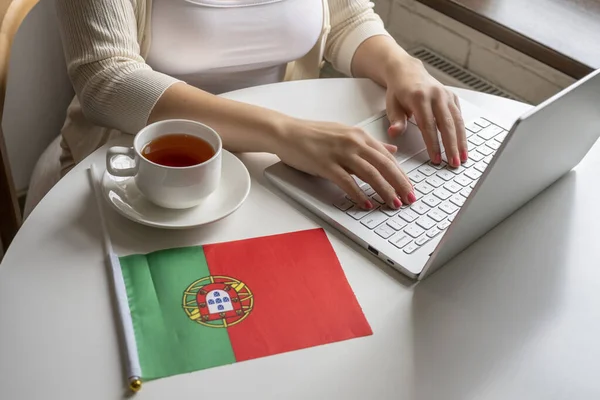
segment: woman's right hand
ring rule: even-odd
[[[370,198],[361,190],[351,175],[352,173],[371,186],[391,208],[396,209],[405,204],[411,204],[417,200],[411,182],[399,166],[393,155],[397,150],[396,146],[386,144],[376,140],[360,128],[346,126],[338,123],[292,120],[286,127],[275,152],[285,164],[309,174],[330,180],[343,190],[358,205],[366,209],[372,209],[374,205]]]

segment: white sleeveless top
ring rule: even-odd
[[[155,70],[172,76],[196,87],[215,94],[257,85],[279,82],[284,78],[286,63],[303,57],[316,44],[322,28],[323,18],[323,0],[154,0],[152,12],[152,30],[151,47],[146,62]]]

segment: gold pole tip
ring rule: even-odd
[[[141,379],[137,378],[131,378],[129,382],[130,389],[134,392],[138,392],[140,391],[142,387],[142,383]]]

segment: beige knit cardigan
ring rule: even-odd
[[[66,155],[63,159],[63,171],[84,158],[112,138],[123,133],[134,134],[144,127],[155,104],[166,89],[174,83],[179,81],[168,75],[152,70],[145,60],[150,48],[152,0],[56,0],[57,13],[68,71],[76,94],[67,112],[67,118],[62,130],[62,145]],[[329,60],[337,70],[350,76],[352,58],[359,45],[366,39],[375,35],[388,35],[379,16],[373,12],[373,3],[366,0],[323,0],[324,17],[321,35],[313,49],[302,58],[290,63],[286,71],[286,80],[318,78],[324,60]]]

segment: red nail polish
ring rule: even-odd
[[[393,202],[394,206],[396,209],[401,207],[402,205],[402,203],[400,199],[396,198],[394,198]]]
[[[373,209],[373,203],[372,205],[371,201],[367,200],[365,203],[365,207],[368,211],[369,210]]]
[[[462,150],[461,153],[461,160],[462,162],[466,162],[468,159],[468,155],[467,150]]]
[[[461,163],[458,156],[454,156],[452,160],[452,165],[456,167],[460,166]]]
[[[441,162],[441,154],[438,153],[434,155],[432,162],[435,164],[440,164]]]
[[[416,198],[415,194],[412,192],[410,192],[407,197],[410,203],[412,203],[416,202],[417,199]]]

